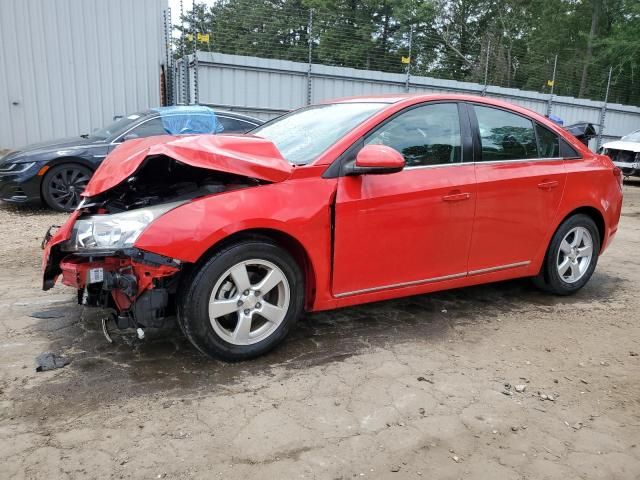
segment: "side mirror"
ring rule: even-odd
[[[359,152],[356,157],[355,163],[346,174],[350,175],[371,174],[382,174],[395,173],[401,171],[405,165],[404,157],[396,150],[390,147],[383,145],[365,145]]]

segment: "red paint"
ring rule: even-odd
[[[111,293],[119,309],[124,310],[129,308],[132,302],[147,290],[153,288],[153,280],[173,275],[179,270],[175,267],[167,266],[153,266],[133,261],[129,258],[106,257],[98,260],[90,261],[85,257],[78,257],[70,256],[63,259],[59,264],[62,271],[62,283],[73,288],[82,289],[86,286],[88,275],[90,269],[103,268],[105,272],[129,274],[133,274],[137,279],[137,291],[133,297],[129,297],[120,290],[114,289]]]
[[[154,221],[137,240],[135,247],[189,263],[197,261],[230,236],[250,231],[274,232],[302,250],[308,286],[307,310],[320,310],[537,274],[554,231],[565,218],[578,208],[588,208],[600,215],[604,224],[602,250],[606,249],[617,229],[622,201],[621,189],[610,159],[593,153],[562,129],[534,112],[496,100],[469,96],[435,95],[371,97],[339,101],[394,101],[339,140],[310,165],[291,168],[269,142],[256,137],[210,136],[166,140],[148,139],[123,144],[106,160],[92,181],[87,195],[94,195],[114,186],[136,170],[147,155],[165,154],[187,164],[261,178],[274,183],[199,198],[173,210]],[[504,108],[532,118],[565,139],[581,156],[577,159],[500,163],[475,163],[404,170],[393,174],[322,178],[329,165],[364,135],[393,114],[411,105],[441,100],[478,103]],[[76,213],[49,245],[65,239],[75,219]],[[513,264],[510,268],[487,272],[482,270]]]
[[[126,141],[120,145],[100,164],[83,193],[84,197],[92,197],[114,187],[132,175],[145,160],[152,161],[154,156],[164,155],[191,166],[256,178],[272,182],[284,181],[291,175],[292,167],[281,155],[273,143],[258,137],[229,135],[195,135],[174,137],[168,136],[160,136]]]
[[[355,163],[357,167],[370,168],[401,169],[405,164],[404,157],[397,151],[385,145],[368,145],[359,150]]]

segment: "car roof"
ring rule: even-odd
[[[475,95],[463,94],[440,93],[438,94],[386,94],[378,95],[356,96],[333,99],[321,103],[325,104],[338,103],[362,103],[366,102],[375,103],[385,103],[392,104],[400,102],[410,104],[432,101],[443,101],[441,100],[475,102],[489,104],[518,111],[519,106],[504,102],[493,98]]]
[[[236,112],[226,110],[222,110],[202,105],[179,105],[175,106],[165,106],[152,108],[143,113],[145,116],[158,114],[162,115],[179,114],[187,115],[192,114],[208,114],[212,111],[217,115],[219,114],[235,118],[249,121],[258,125],[261,125],[264,121],[254,117]]]

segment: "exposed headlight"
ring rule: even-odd
[[[173,202],[116,214],[95,215],[80,219],[75,222],[70,239],[61,248],[66,251],[108,251],[132,247],[140,235],[148,225],[163,214],[186,202]]]
[[[28,162],[26,163],[7,163],[0,166],[0,174],[12,174],[10,175],[22,173],[28,170],[35,165],[36,162]]]

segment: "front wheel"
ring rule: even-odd
[[[51,168],[44,177],[42,187],[42,195],[43,199],[47,205],[57,211],[70,212],[74,210],[78,205],[81,199],[80,195],[86,187],[92,175],[92,171],[86,167],[78,164],[63,164]]]
[[[595,270],[600,249],[600,238],[597,226],[589,216],[582,214],[577,214],[567,219],[559,226],[552,239],[545,257],[541,273],[534,280],[537,285],[545,290],[560,295],[568,295],[574,293],[583,287],[589,280]]]
[[[233,361],[249,359],[266,353],[281,342],[302,312],[304,297],[304,280],[298,265],[288,252],[267,241],[249,240],[227,247],[217,253],[195,271],[186,282],[179,304],[178,321],[188,339],[203,353],[224,360]]]

